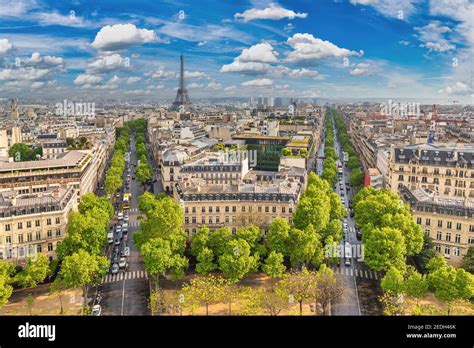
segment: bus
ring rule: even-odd
[[[338,174],[340,176],[344,175],[343,174],[343,170],[342,163],[338,160],[336,163]]]
[[[131,194],[129,193],[125,193],[124,192],[123,197],[122,209],[129,209],[130,207]]]

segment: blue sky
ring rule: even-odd
[[[454,100],[472,103],[474,40],[474,4],[469,0],[368,0],[216,1],[212,0],[98,1],[84,1],[0,0],[0,97],[22,96],[64,98],[83,98],[101,96],[105,98],[138,98],[157,99],[174,97],[180,53],[185,55],[187,86],[191,97],[224,96],[282,96],[323,98],[418,98],[450,103]]]

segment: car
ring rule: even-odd
[[[112,244],[114,240],[114,237],[113,232],[109,232],[107,235],[107,238],[108,244]]]
[[[126,246],[128,247],[125,247],[123,252],[124,254],[124,256],[130,256],[130,247]]]
[[[127,264],[126,257],[121,257],[119,261],[119,268],[125,268]]]
[[[128,222],[126,222],[124,221],[122,225],[122,231],[124,234],[128,233],[128,226],[129,228]]]
[[[362,232],[358,229],[356,229],[356,238],[359,240],[361,240],[362,236]]]
[[[118,218],[118,220],[122,220],[123,218],[123,213],[121,212],[119,212],[117,216]]]
[[[121,234],[122,232],[122,225],[117,225],[116,228],[115,232],[117,233],[115,234]]]
[[[119,265],[116,263],[114,263],[111,268],[111,274],[117,274],[119,271]]]
[[[350,258],[346,258],[345,260],[345,264],[346,266],[350,266],[351,264]]]
[[[342,197],[346,196],[345,195],[343,191],[341,191],[341,195],[340,193],[341,197]]]
[[[133,175],[132,180],[135,180],[135,176],[134,177]]]
[[[351,218],[355,216],[355,214],[354,210],[351,209],[350,212],[350,216]]]
[[[101,306],[98,304],[97,304],[92,307],[91,315],[94,316],[100,316],[101,314]]]
[[[123,223],[126,224],[128,224],[129,220],[129,216],[128,215],[124,215]]]

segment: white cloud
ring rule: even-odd
[[[220,89],[222,88],[222,84],[218,83],[214,81],[213,81],[209,83],[207,87],[211,89],[218,90],[216,89]]]
[[[244,82],[241,84],[242,86],[259,87],[265,87],[270,86],[273,84],[273,80],[265,78],[261,78],[263,79],[256,79]]]
[[[228,92],[233,91],[237,88],[235,85],[230,85],[232,86],[228,86],[224,88],[224,91]]]
[[[126,49],[132,46],[161,41],[153,30],[139,29],[134,25],[129,23],[127,24],[122,24],[108,25],[102,28],[97,34],[92,44],[93,47],[100,50],[111,51]]]
[[[33,89],[38,89],[44,86],[46,84],[43,82],[38,81],[33,83],[32,82],[31,87]]]
[[[418,39],[423,42],[419,47],[424,47],[429,49],[429,51],[445,52],[446,51],[454,50],[455,46],[449,43],[449,41],[443,36],[447,33],[451,33],[451,29],[446,26],[442,26],[439,21],[434,21],[423,27],[415,27],[414,29],[418,34]]]
[[[83,86],[86,85],[94,85],[99,83],[102,81],[102,77],[100,76],[88,74],[79,74],[74,81],[74,84]]]
[[[0,54],[5,54],[12,49],[13,45],[10,43],[8,39],[0,39]]]
[[[460,95],[467,94],[472,90],[464,83],[460,82],[456,82],[455,84],[451,86],[447,86],[446,88],[439,90],[439,93],[451,95]]]
[[[36,0],[1,0],[0,5],[0,18],[8,18],[23,17],[29,11],[38,7]]]
[[[30,81],[43,80],[50,76],[52,73],[52,71],[48,69],[37,69],[33,67],[29,67],[25,68],[24,67],[16,69],[6,69],[0,70],[0,80],[11,81],[22,81],[26,80]]]
[[[134,84],[140,81],[141,79],[141,77],[129,77],[127,80],[127,84],[129,85]]]
[[[306,34],[298,33],[287,39],[287,43],[293,48],[293,51],[289,52],[286,60],[290,62],[301,62],[329,58],[340,58],[355,55],[359,56],[363,55],[363,51],[357,52],[342,48],[339,47],[328,41],[315,38],[312,34],[304,33]]]
[[[186,87],[191,88],[201,88],[205,86],[202,84],[194,83],[194,82],[190,84]]]
[[[264,74],[269,70],[270,65],[265,63],[246,62],[241,62],[236,59],[231,64],[223,65],[220,70],[220,72],[227,73],[239,73],[253,75]]]
[[[204,26],[190,25],[181,21],[179,22],[168,22],[156,30],[161,34],[187,41],[198,42],[209,42],[223,40],[233,40],[239,42],[244,42],[246,43],[251,41],[251,37],[244,32],[238,31],[228,26],[223,26],[210,24]]]
[[[283,66],[274,66],[276,67],[271,67],[268,74],[272,77],[279,78],[290,78],[294,79],[305,78],[322,78],[316,70],[312,70],[305,68],[295,69],[291,69],[287,67]]]
[[[102,57],[89,64],[86,71],[88,73],[95,74],[99,74],[114,71],[121,70],[125,70],[130,67],[130,61],[128,58],[124,58],[119,54],[115,54]]]
[[[271,3],[268,7],[262,9],[258,9],[254,8],[247,10],[242,13],[236,13],[234,16],[235,19],[242,18],[244,22],[248,22],[254,20],[262,19],[273,20],[279,20],[285,18],[293,19],[294,18],[306,18],[308,13],[298,13],[291,10],[286,9],[275,3]]]
[[[410,44],[410,42],[405,40],[402,40],[398,41],[399,44],[405,46],[409,46]]]
[[[367,69],[359,68],[355,68],[350,71],[350,75],[365,75],[369,73],[369,70]]]
[[[41,54],[37,52],[34,52],[30,58],[27,58],[21,61],[21,64],[23,64],[26,66],[33,66],[39,68],[62,67],[64,64],[64,59],[60,57],[50,56],[41,56]]]
[[[71,12],[69,15],[62,15],[56,11],[51,12],[39,12],[34,14],[34,18],[42,25],[55,25],[73,27],[87,27],[91,24],[82,17],[78,16]]]
[[[199,78],[197,79],[206,78],[209,76],[206,73],[197,71],[185,71],[184,74],[185,78]]]
[[[125,92],[125,94],[130,95],[150,95],[152,92],[148,90],[129,90]]]
[[[380,13],[387,17],[400,19],[401,20],[407,20],[411,15],[415,13],[417,9],[416,9],[415,5],[421,2],[421,0],[396,0],[398,1],[390,0],[349,0],[354,5],[366,5],[374,7]]]
[[[170,71],[166,71],[165,68],[161,67],[154,71],[146,73],[145,72],[145,76],[148,76],[154,79],[169,79],[174,78],[176,74],[175,73]]]
[[[153,89],[157,90],[162,89],[166,86],[163,85],[151,85],[147,86],[147,89]]]
[[[249,48],[245,48],[240,55],[236,59],[242,62],[251,62],[270,63],[274,63],[278,62],[277,53],[269,43],[264,42],[259,44],[254,45]]]

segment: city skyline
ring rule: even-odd
[[[439,103],[472,103],[473,66],[470,60],[474,46],[474,24],[468,19],[473,7],[468,0],[444,1],[405,0],[397,2],[364,0],[332,1],[245,1],[236,3],[207,1],[196,7],[189,1],[176,2],[162,1],[155,3],[147,1],[114,3],[105,0],[99,4],[83,1],[56,4],[52,2],[27,0],[17,1],[2,0],[0,8],[0,97],[57,98],[141,98],[153,100],[173,99],[178,88],[179,54],[186,56],[186,82],[191,98],[251,96],[329,99],[352,98],[362,100],[374,98],[392,99],[411,98]]]

